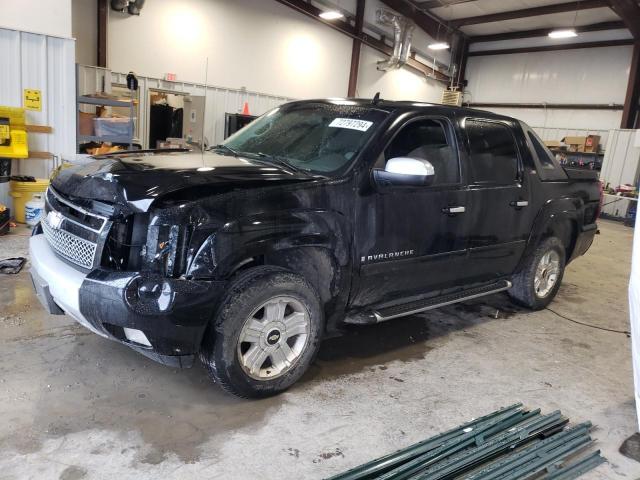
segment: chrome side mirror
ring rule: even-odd
[[[381,188],[397,186],[419,187],[431,185],[435,178],[435,168],[429,161],[422,159],[406,157],[396,157],[388,160],[384,170],[380,169],[374,169],[373,174],[376,185]]]

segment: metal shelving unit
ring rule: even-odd
[[[119,135],[113,136],[80,135],[80,105],[90,105],[100,107],[116,107],[131,108],[133,100],[129,101],[125,101],[82,95],[77,90],[76,95],[76,114],[77,118],[76,129],[76,151],[79,152],[81,144],[92,142],[105,142],[123,144],[133,144],[135,141],[135,127],[132,119],[130,123],[130,135],[124,136]],[[78,65],[75,72],[78,76]],[[78,89],[80,84],[77,80]]]

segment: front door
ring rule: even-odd
[[[462,179],[457,142],[450,120],[443,117],[421,117],[407,122],[392,139],[376,163],[376,168],[383,168],[389,159],[400,157],[420,158],[428,161],[434,166],[435,178],[431,186],[413,187],[391,187],[383,193],[373,188],[368,193],[357,197],[355,247],[359,266],[359,278],[351,300],[352,306],[362,306],[401,299],[409,296],[435,292],[460,282],[467,245],[467,223],[468,193]]]

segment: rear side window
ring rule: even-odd
[[[527,130],[527,135],[534,149],[536,166],[540,179],[544,181],[563,180],[567,178],[565,173],[553,154],[543,143],[537,135],[531,130]]]
[[[466,120],[465,126],[470,148],[470,168],[472,182],[476,184],[509,185],[515,183],[519,176],[519,159],[516,144],[510,128],[502,123],[478,120]]]
[[[554,169],[555,167],[553,159],[553,155],[546,148],[536,137],[530,130],[528,134],[530,140],[533,145],[536,154],[540,163],[540,166],[545,169]]]

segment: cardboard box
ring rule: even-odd
[[[600,136],[596,135],[588,135],[586,138],[584,149],[585,152],[594,152],[594,153],[598,151]]]
[[[600,140],[600,136],[596,135],[589,135],[587,136],[568,136],[562,139],[562,142],[568,146],[568,150],[574,152],[597,152]]]
[[[79,134],[85,136],[94,136],[94,128],[93,119],[96,118],[96,114],[81,112],[79,114]]]
[[[586,137],[578,136],[567,136],[562,139],[562,143],[567,145],[569,151],[576,152],[584,152],[584,146],[586,141]]]
[[[544,141],[544,143],[548,148],[553,149],[559,149],[563,146],[561,142],[560,141],[550,140],[546,140],[548,141]]]

